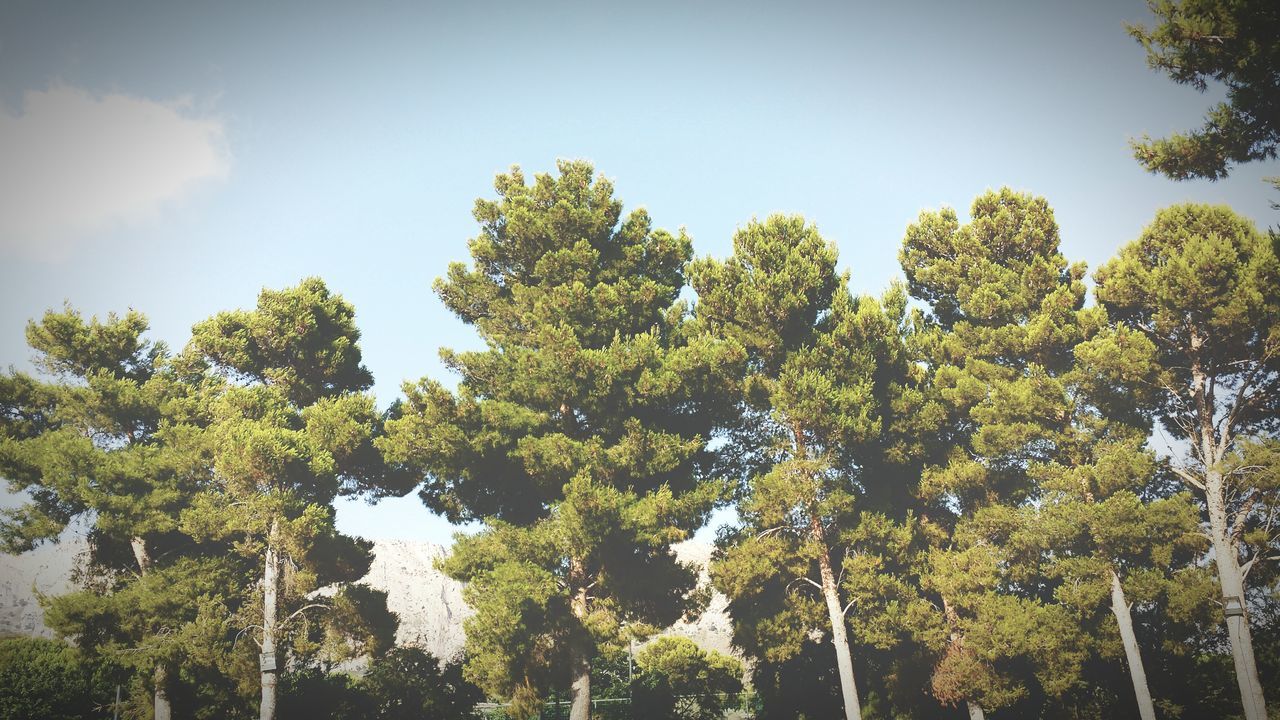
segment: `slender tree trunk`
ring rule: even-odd
[[[985,714],[983,708],[977,703],[973,701],[966,701],[966,704],[970,720],[985,720]]]
[[[861,714],[845,621],[844,611],[842,607],[826,541],[817,517],[813,515],[811,531],[813,539],[819,546],[819,564],[822,593],[827,607],[832,633],[832,642],[835,649],[846,720],[860,720]]]
[[[590,674],[590,661],[587,651],[580,641],[575,641],[570,660],[572,677],[571,692],[570,720],[589,720],[591,707]],[[577,576],[577,588],[571,601],[572,612],[579,621],[584,621],[588,613],[587,590],[580,562],[574,559],[571,563],[571,576]]]
[[[152,565],[151,559],[149,555],[144,538],[134,536],[131,540],[131,547],[139,568],[140,575],[145,576],[149,573]]]
[[[1113,569],[1111,573],[1111,608],[1116,619],[1124,648],[1141,720],[1155,720],[1156,716],[1139,647],[1133,627],[1130,606],[1126,600],[1119,576]]]
[[[819,514],[815,507],[809,507],[810,537],[819,550],[818,556],[821,584],[820,588],[827,607],[837,665],[846,720],[862,720],[846,626],[844,610],[841,604],[838,587],[830,558],[830,550]],[[807,460],[809,455],[803,425],[797,422],[792,427],[795,446],[795,457],[800,460]]]
[[[154,670],[153,678],[154,684],[154,720],[172,720],[172,710],[167,691],[168,681],[168,674],[163,665],[157,665]]]
[[[1218,443],[1218,431],[1214,418],[1216,407],[1212,386],[1198,357],[1192,360],[1192,391],[1199,421],[1198,438],[1190,438],[1198,447],[1205,470],[1204,487],[1211,537],[1222,595],[1226,598],[1237,598],[1243,610],[1245,601],[1245,584],[1239,561],[1238,548],[1228,515],[1225,480],[1220,466],[1232,428],[1227,426],[1220,429],[1224,436],[1221,447]],[[1231,645],[1236,673],[1246,720],[1267,720],[1264,695],[1258,673],[1246,614],[1225,617]],[[1205,339],[1193,334],[1190,340],[1193,353],[1198,353]]]
[[[277,630],[278,616],[277,609],[279,586],[279,560],[276,547],[278,527],[278,521],[273,519],[268,535],[263,580],[263,608],[261,656],[260,661],[261,694],[260,707],[260,720],[274,720],[276,712],[278,671],[276,667],[277,655]]]
[[[154,668],[153,675],[154,694],[153,699],[153,710],[154,720],[171,720],[172,714],[171,704],[168,695],[168,674],[164,666],[159,664]],[[139,570],[140,575],[145,576],[151,571],[152,563],[144,538],[135,536],[131,538],[131,545]]]
[[[1220,473],[1212,470],[1206,490],[1217,486],[1217,490],[1208,492],[1210,524],[1217,571],[1223,598],[1238,598],[1243,610],[1245,599],[1245,586],[1243,574],[1239,565],[1236,545],[1232,538],[1227,522]],[[1259,677],[1252,644],[1251,632],[1246,614],[1225,617],[1230,640],[1236,674],[1246,720],[1266,720],[1267,716],[1263,689]]]

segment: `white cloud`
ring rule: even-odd
[[[21,110],[15,115],[0,107],[0,247],[36,256],[57,258],[94,232],[118,224],[140,223],[155,217],[162,207],[204,181],[226,178],[231,164],[221,119],[192,116],[188,101],[161,102],[120,94],[95,95],[78,88],[56,84],[47,90],[26,92]]]

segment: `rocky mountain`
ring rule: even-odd
[[[462,585],[435,569],[435,561],[445,556],[448,550],[436,544],[402,540],[379,540],[374,542],[374,558],[369,571],[359,582],[387,592],[388,608],[400,617],[397,644],[419,646],[442,658],[457,657],[464,643],[463,623],[473,612],[462,599]],[[19,556],[0,555],[0,635],[53,635],[43,624],[36,593],[58,594],[70,590],[76,558],[87,549],[82,537],[74,536],[56,545],[47,545]],[[668,632],[689,637],[705,647],[729,654],[731,634],[725,598],[716,592],[707,611],[694,620],[677,622]],[[706,570],[712,549],[709,545],[689,541],[675,547],[678,558],[702,567],[701,582],[707,582]]]
[[[373,562],[367,575],[358,582],[387,592],[387,608],[397,615],[400,621],[396,639],[398,645],[411,645],[423,648],[440,658],[454,658],[460,653],[465,639],[462,624],[473,612],[462,599],[462,585],[434,568],[435,561],[446,556],[447,552],[442,546],[430,543],[401,540],[381,540],[375,542]]]
[[[726,654],[736,654],[731,646],[732,629],[727,609],[727,597],[718,592],[714,592],[706,610],[699,616],[691,621],[679,621],[668,629],[668,633],[688,637],[706,649],[713,650]],[[681,562],[693,564],[700,568],[699,584],[710,584],[708,570],[713,549],[712,545],[691,540],[678,544],[673,547],[677,557]]]

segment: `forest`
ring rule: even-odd
[[[628,209],[589,161],[559,160],[555,171],[531,176],[512,166],[472,208],[478,229],[433,288],[440,301],[481,339],[479,350],[439,349],[455,381],[408,380],[396,402],[378,407],[354,306],[315,276],[195,322],[182,348],[153,339],[142,311],[91,317],[68,305],[31,320],[25,332],[36,370],[0,374],[0,474],[26,502],[0,517],[0,544],[10,554],[57,542],[74,522],[89,527],[89,551],[77,568],[78,591],[40,598],[52,639],[0,638],[0,718],[540,718],[846,718],[1264,718],[1280,679],[1280,236],[1223,205],[1184,203],[1160,209],[1141,232],[1096,269],[1067,257],[1049,199],[1005,187],[979,193],[967,210],[927,209],[895,239],[902,276],[873,296],[851,291],[852,267],[810,217],[782,214],[743,220],[725,258],[698,254],[687,232],[663,230],[645,209]],[[439,569],[464,584],[469,606],[464,656],[444,659],[394,642],[397,621],[382,592],[357,582],[369,569],[371,543],[337,529],[334,502],[415,494],[427,513],[481,528],[458,536]],[[1200,132],[1134,143],[1138,162],[1170,177],[1224,177],[1232,163],[1274,158],[1279,131],[1245,80]],[[713,590],[727,597],[736,658],[659,631],[706,608]],[[1180,6],[1165,2],[1166,24],[1134,33],[1177,82],[1204,82],[1184,69],[1202,48],[1178,35]],[[735,520],[719,529],[706,583],[671,551],[726,508]],[[1263,30],[1273,94],[1276,41]]]

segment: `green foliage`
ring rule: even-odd
[[[751,678],[754,687],[760,696],[762,707],[757,717],[761,720],[816,720],[823,718],[839,717],[842,712],[840,685],[829,644],[805,639],[796,650],[780,660],[762,659],[753,664]]]
[[[1145,168],[1177,180],[1199,177],[1218,179],[1226,177],[1232,164],[1274,158],[1280,142],[1280,86],[1276,79],[1280,67],[1280,12],[1271,0],[1147,0],[1158,24],[1153,27],[1135,24],[1127,26],[1130,34],[1145,48],[1150,67],[1167,73],[1172,80],[1204,92],[1211,82],[1225,87],[1227,100],[1211,107],[1201,129],[1154,140],[1145,136],[1133,145],[1136,157]]]
[[[1147,369],[1156,393],[1158,417],[1173,436],[1190,443],[1188,457],[1173,469],[1197,493],[1206,492],[1204,477],[1219,472],[1223,485],[1220,494],[1209,489],[1206,502],[1219,503],[1241,524],[1232,541],[1254,578],[1273,572],[1263,561],[1277,548],[1273,530],[1268,531],[1277,508],[1274,447],[1276,430],[1280,428],[1280,264],[1271,239],[1225,206],[1185,205],[1163,209],[1137,240],[1123,247],[1117,256],[1097,271],[1097,296],[1108,312],[1151,348]]]
[[[141,314],[86,319],[69,307],[27,327],[39,372],[0,375],[0,474],[30,501],[0,518],[0,542],[13,553],[55,540],[77,516],[91,521],[91,551],[79,591],[42,599],[48,626],[80,647],[44,640],[0,640],[0,717],[99,717],[120,683],[125,717],[147,717],[159,689],[183,717],[244,717],[261,680],[255,638],[272,626],[282,658],[280,717],[467,718],[483,695],[511,700],[510,716],[533,718],[585,676],[597,692],[634,702],[605,707],[649,718],[721,718],[742,685],[742,664],[681,638],[659,637],[628,662],[628,647],[704,606],[710,592],[672,552],[720,502],[737,501],[740,523],[723,531],[711,567],[713,585],[728,596],[735,646],[750,658],[764,718],[829,717],[841,711],[850,663],[833,663],[833,641],[852,655],[864,717],[937,718],[967,703],[1018,718],[1104,718],[1132,712],[1119,619],[1128,612],[1161,717],[1225,717],[1237,711],[1213,565],[1248,575],[1249,620],[1264,686],[1280,673],[1275,559],[1280,547],[1280,270],[1275,241],[1225,207],[1170,207],[1097,273],[1098,306],[1085,308],[1084,266],[1063,257],[1052,211],[1044,200],[1004,189],[979,196],[965,224],[952,209],[925,213],[907,231],[900,257],[908,283],[877,298],[853,296],[832,245],[803,217],[771,215],[736,232],[731,258],[693,260],[689,238],[655,229],[643,210],[624,215],[610,185],[583,162],[560,162],[557,175],[500,174],[496,199],[477,201],[470,264],[453,263],[436,292],[487,344],[480,352],[441,352],[460,380],[455,391],[428,378],[405,387],[406,400],[384,414],[375,407],[352,307],[314,278],[198,324],[182,355],[147,340]],[[467,662],[443,664],[416,648],[393,648],[396,621],[382,592],[352,582],[368,571],[371,544],[336,531],[333,503],[340,496],[402,494],[419,485],[425,506],[455,521],[483,521],[483,531],[460,537],[441,569],[468,585]],[[1261,48],[1241,17],[1275,23],[1271,8],[1185,1],[1152,5],[1166,24],[1133,32],[1180,82],[1226,81],[1233,89],[1204,132],[1144,145],[1151,167],[1175,176],[1222,176],[1230,163],[1275,155],[1275,127],[1247,119]],[[1161,461],[1145,444],[1156,418],[1183,443],[1188,457]],[[334,671],[357,656],[370,659],[363,678]],[[681,302],[687,272],[697,303]],[[280,607],[265,618],[269,592]]]
[[[743,668],[741,663],[735,659],[713,651],[705,651],[690,639],[676,636],[663,636],[653,641],[636,654],[635,663],[638,670],[635,680],[632,715],[657,720],[719,720],[731,705],[731,695],[741,691]]]
[[[330,720],[369,720],[375,717],[373,700],[363,689],[357,679],[342,673],[327,673],[317,668],[307,668],[287,675],[283,678],[281,691],[282,699],[280,711],[277,716],[282,720],[310,720],[314,718],[326,718]]]
[[[61,313],[50,311],[38,322],[28,323],[27,338],[46,381],[13,371],[0,380],[0,469],[12,492],[27,491],[31,500],[19,508],[5,511],[0,536],[7,552],[23,552],[42,542],[55,540],[71,519],[87,511],[95,512],[95,530],[124,543],[135,537],[155,537],[176,530],[178,511],[196,488],[201,477],[189,473],[188,459],[179,445],[183,432],[180,402],[184,390],[169,371],[166,348],[142,339],[147,326],[144,316],[132,311],[123,318],[112,315],[104,322],[67,308]]]
[[[518,713],[534,712],[551,687],[567,685],[566,671],[581,674],[596,650],[624,642],[624,622],[633,630],[678,619],[696,579],[668,550],[700,525],[723,491],[706,477],[715,458],[706,445],[725,413],[725,370],[741,359],[734,349],[688,333],[679,296],[690,239],[654,229],[644,210],[624,216],[608,181],[596,178],[585,162],[560,162],[559,177],[540,175],[529,185],[518,168],[495,179],[498,200],[477,200],[474,214],[483,231],[470,242],[472,266],[455,263],[435,287],[447,306],[480,333],[488,348],[478,352],[441,351],[445,363],[462,377],[455,393],[432,379],[405,386],[406,402],[379,445],[390,462],[413,468],[426,478],[421,495],[427,506],[453,520],[485,519],[487,530],[459,540],[445,571],[470,583],[467,592],[478,613],[469,621],[467,676],[496,697],[515,697]]]
[[[37,717],[46,720],[78,720],[99,717],[104,713],[103,708],[114,700],[114,684],[119,681],[119,673],[112,668],[88,662],[74,647],[59,641],[35,638],[0,638],[0,720],[29,720]]]
[[[1237,424],[1272,429],[1277,421],[1276,357],[1280,354],[1280,268],[1271,241],[1251,223],[1224,206],[1183,204],[1161,210],[1139,238],[1126,246],[1096,272],[1098,299],[1112,316],[1153,343],[1162,375],[1157,378],[1158,386],[1179,389],[1190,386],[1192,364],[1197,363],[1229,385],[1218,393],[1223,397],[1253,375],[1263,384],[1253,391],[1257,399],[1241,409]],[[1170,397],[1162,410],[1168,424],[1185,423],[1191,414]]]
[[[437,718],[441,720],[460,720],[471,717],[471,709],[484,698],[479,688],[464,680],[461,662],[451,662],[442,665],[435,657],[417,648],[401,647],[375,659],[361,681],[361,686],[374,701],[374,711],[371,717],[381,720],[416,720],[420,718]]]
[[[64,637],[74,637],[80,647],[105,656],[142,674],[159,664],[174,668],[196,665],[211,659],[209,654],[221,645],[226,631],[216,614],[222,611],[221,599],[235,595],[241,580],[233,562],[196,556],[178,558],[141,576],[122,576],[96,581],[87,588],[59,596],[42,598],[46,624]]]
[[[743,475],[738,508],[741,525],[722,536],[712,568],[713,583],[729,597],[735,644],[757,661],[781,664],[801,654],[817,634],[844,633],[847,617],[830,609],[848,605],[837,582],[841,553],[848,557],[866,506],[892,503],[910,487],[910,470],[904,461],[914,453],[913,440],[901,418],[920,409],[917,382],[923,377],[908,360],[903,341],[905,295],[896,287],[880,300],[854,297],[835,268],[836,252],[812,226],[799,217],[775,216],[751,223],[734,236],[734,255],[722,262],[708,258],[691,265],[691,281],[700,298],[695,310],[699,331],[743,348],[748,363],[740,385],[740,418],[730,434],[731,465]],[[855,679],[846,672],[839,683],[852,691]],[[836,647],[837,657],[850,651],[842,641]]]
[[[473,707],[484,698],[479,689],[463,679],[461,662],[441,663],[431,654],[415,647],[399,647],[373,658],[363,675],[357,676],[314,668],[305,668],[285,676],[282,685],[283,702],[279,716],[282,720],[320,718],[331,720],[469,720],[473,717]]]

